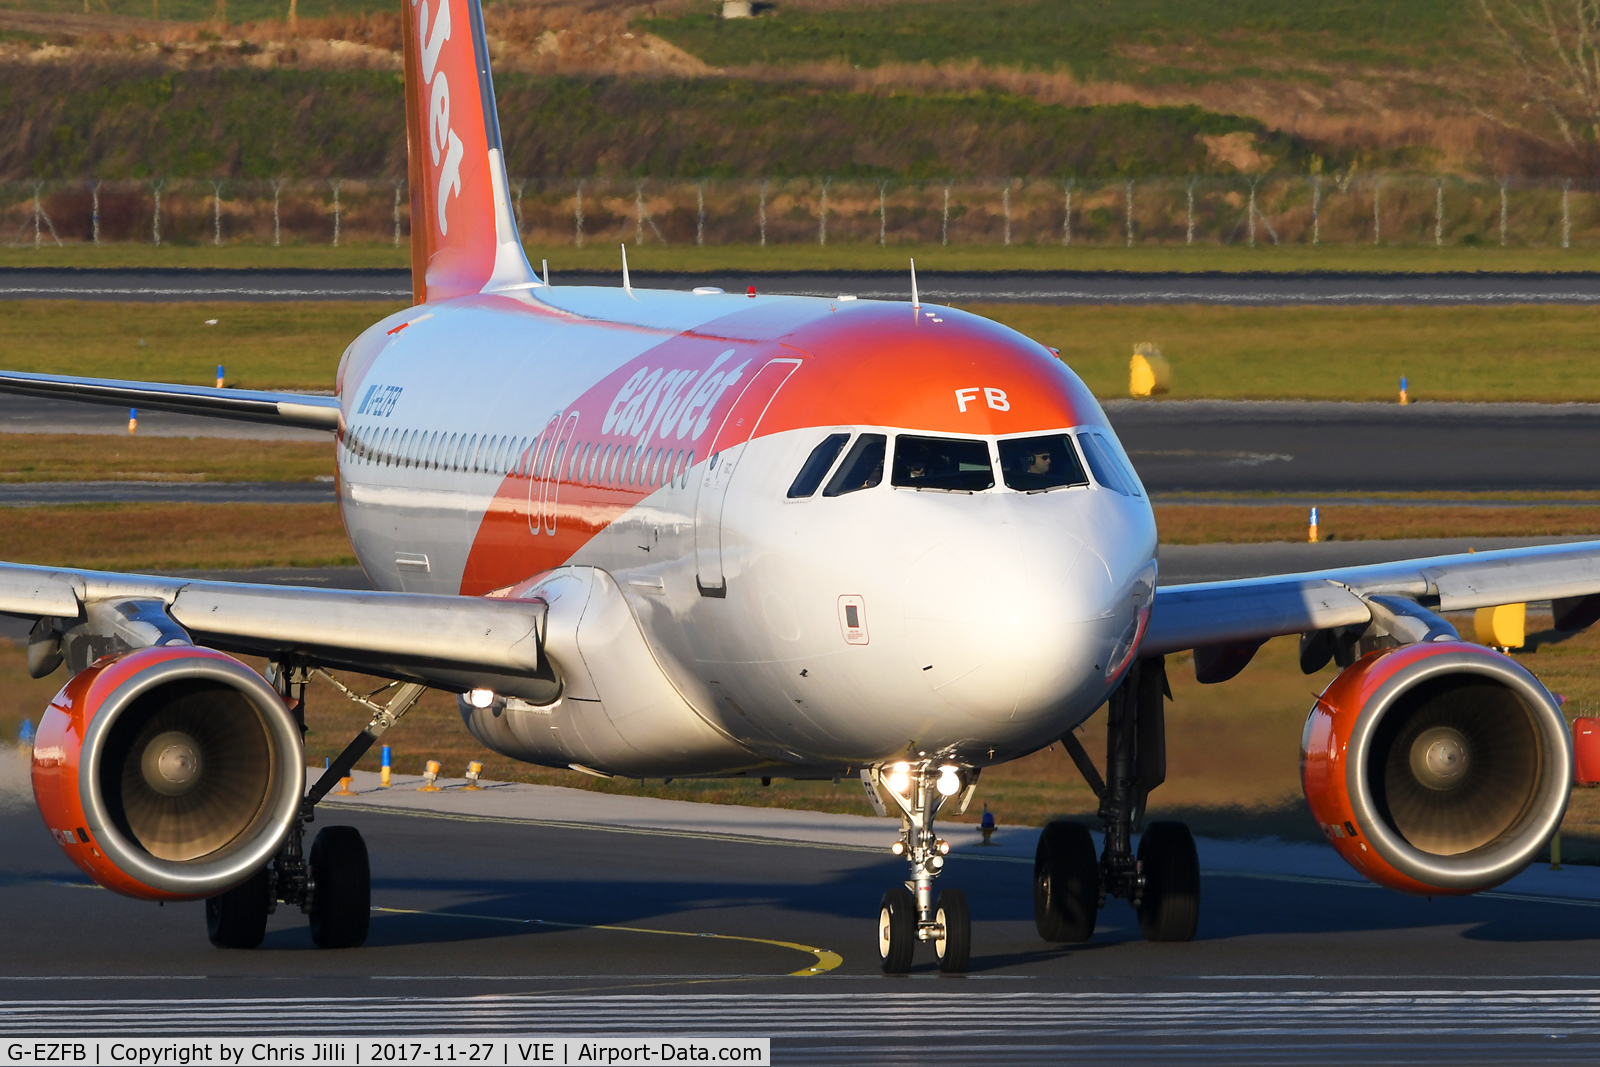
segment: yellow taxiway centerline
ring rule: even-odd
[[[430,916],[503,922],[526,925],[542,925],[574,929],[586,929],[696,938],[707,938],[770,945],[814,955],[818,961],[812,966],[789,972],[789,976],[811,976],[831,971],[842,965],[842,956],[834,952],[787,941],[711,933],[701,933],[599,924],[582,924],[536,919],[519,919],[501,916],[381,907],[375,906],[370,909],[377,913]]]

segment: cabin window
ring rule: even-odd
[[[857,438],[840,467],[824,490],[824,497],[834,497],[861,490],[876,487],[882,481],[887,439],[885,434],[862,434]]]
[[[693,470],[695,459],[695,453],[691,450],[688,454],[684,466],[682,485],[686,489],[688,485],[689,474]]]
[[[810,497],[815,493],[849,438],[849,433],[836,433],[828,436],[812,450],[788,491],[787,496],[792,499]]]

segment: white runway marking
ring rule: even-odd
[[[802,994],[495,994],[470,997],[214,998],[0,1001],[0,1035],[59,1033],[63,1018],[71,1017],[73,1031],[120,1035],[292,1034],[481,1034],[770,1036],[775,1040],[914,1041],[934,1018],[946,1034],[1019,1040],[1137,1033],[1147,1038],[1182,1039],[1253,1036],[1344,1037],[1600,1036],[1600,988],[1501,989],[1417,989],[1352,991],[1339,989],[1197,992],[865,992]]]

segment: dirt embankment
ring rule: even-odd
[[[716,68],[656,35],[633,29],[640,17],[665,12],[671,5],[606,5],[593,0],[554,0],[530,3],[490,3],[485,11],[486,29],[497,73],[688,81],[727,77],[753,84],[779,83],[863,95],[1001,93],[1047,105],[1185,107],[1252,119],[1268,131],[1364,159],[1369,168],[1426,170],[1431,173],[1553,174],[1573,166],[1537,139],[1488,120],[1472,100],[1493,100],[1510,89],[1470,65],[1448,70],[1401,69],[1381,78],[1357,65],[1329,60],[1310,70],[1266,57],[1248,75],[1136,81],[1082,79],[1065,70],[1022,70],[976,62],[890,63],[864,68],[836,61]],[[0,11],[0,62],[94,67],[134,60],[167,70],[237,68],[335,71],[400,69],[400,23],[397,13],[237,24],[159,22],[118,16]],[[1126,60],[1144,69],[1198,70],[1196,56],[1128,45]],[[1248,152],[1236,159],[1246,169]]]

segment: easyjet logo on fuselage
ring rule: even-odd
[[[749,359],[725,370],[721,369],[736,352],[730,349],[720,354],[706,370],[687,368],[640,368],[628,378],[614,396],[602,424],[602,434],[637,439],[641,445],[648,445],[653,439],[697,440],[704,434],[722,397],[742,379]]]
[[[437,69],[442,49],[451,36],[450,0],[441,0],[430,30],[428,0],[421,0],[417,14],[418,44],[423,87],[427,92],[427,110],[424,125],[436,186],[436,216],[439,235],[448,234],[447,204],[450,196],[459,196],[461,188],[460,168],[464,157],[463,142],[450,125],[451,113],[450,86],[445,72]],[[413,8],[418,7],[419,0],[412,0]]]

